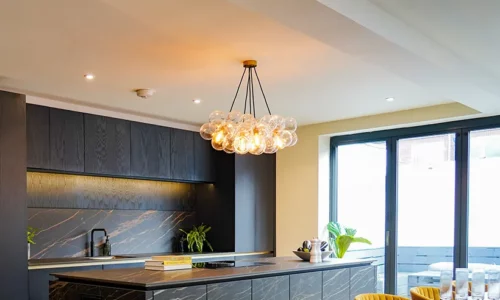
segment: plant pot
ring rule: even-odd
[[[27,251],[28,259],[30,259],[30,243],[27,243]]]

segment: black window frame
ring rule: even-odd
[[[386,142],[387,155],[386,164],[386,203],[385,260],[385,280],[384,293],[396,294],[397,284],[397,203],[397,140],[404,139],[454,133],[456,137],[455,142],[455,199],[454,222],[454,268],[467,267],[468,235],[468,220],[469,198],[468,190],[469,184],[468,172],[469,166],[469,151],[470,141],[469,136],[471,131],[500,128],[500,116],[495,116],[445,122],[426,125],[403,127],[399,128],[344,135],[332,136],[330,140],[330,221],[337,221],[337,177],[338,173],[336,155],[338,146],[361,143],[378,142]]]

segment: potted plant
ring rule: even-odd
[[[33,244],[37,244],[34,242],[34,238],[38,231],[37,229],[30,226],[28,226],[27,229],[27,241],[28,257],[29,260],[30,256],[30,245]]]
[[[372,244],[368,239],[360,237],[356,237],[357,230],[355,229],[341,226],[338,222],[329,222],[327,226],[330,238],[330,246],[333,250],[333,254],[338,258],[343,258],[352,243],[359,243]]]
[[[198,253],[202,253],[204,248],[205,243],[209,247],[212,252],[213,250],[211,244],[207,241],[206,233],[210,231],[212,227],[202,224],[199,226],[195,226],[188,232],[182,229],[179,230],[185,234],[185,239],[188,244],[188,252],[195,252],[195,246]]]

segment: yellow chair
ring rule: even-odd
[[[407,298],[403,297],[394,295],[386,294],[368,293],[370,294],[362,294],[358,295],[353,299],[358,300],[410,300]]]
[[[411,300],[440,300],[440,292],[439,288],[433,287],[414,287],[410,289]]]

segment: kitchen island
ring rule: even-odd
[[[235,267],[215,269],[198,268],[190,270],[168,271],[149,271],[142,268],[106,270],[60,273],[52,274],[58,279],[50,283],[50,300],[85,299],[158,300],[181,299],[185,300],[194,299],[220,300],[231,299],[277,299],[327,299],[344,300],[353,299],[356,294],[375,292],[376,278],[376,268],[371,265],[372,260],[337,259],[317,264],[311,264],[292,257],[273,258],[252,259],[256,264],[243,267]]]

